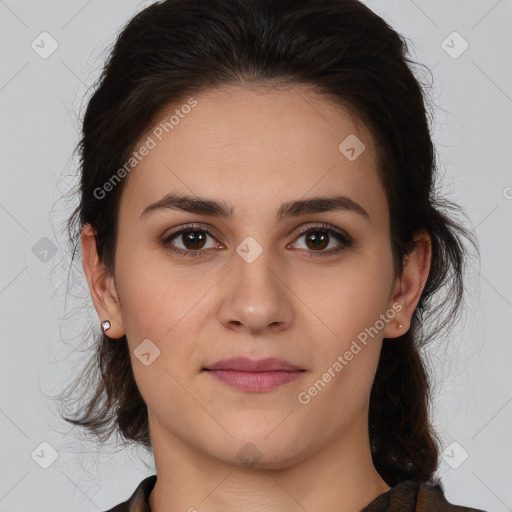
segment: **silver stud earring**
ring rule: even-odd
[[[398,328],[401,329],[403,326],[397,319],[398,324]]]
[[[109,328],[110,330],[111,325],[110,321],[106,320],[106,321],[101,322],[101,328],[104,335]]]

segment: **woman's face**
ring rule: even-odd
[[[258,459],[262,467],[277,468],[307,457],[344,436],[366,436],[368,401],[383,339],[402,335],[409,326],[405,308],[400,314],[400,280],[394,275],[386,194],[377,176],[375,147],[368,131],[328,99],[300,87],[268,91],[232,87],[210,90],[169,109],[139,141],[134,150],[146,145],[147,153],[131,171],[121,197],[114,283],[119,300],[103,315],[113,323],[109,336],[127,334],[135,379],[148,408],[153,443],[183,443],[213,457],[238,464]],[[282,359],[303,371],[293,372],[240,373],[232,369],[221,372],[205,371],[217,362],[234,357]],[[170,195],[175,198],[164,207],[151,206]],[[186,233],[170,236],[186,225]],[[397,317],[405,328],[397,328]],[[409,313],[416,304],[407,304]],[[212,204],[200,207],[202,200]]]

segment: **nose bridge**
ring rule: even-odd
[[[237,246],[233,261],[234,268],[229,274],[229,285],[223,298],[223,303],[221,309],[221,322],[228,323],[244,324],[246,328],[259,330],[276,323],[283,325],[287,324],[291,317],[291,306],[284,282],[278,259],[267,249],[254,238],[248,237]]]
[[[271,249],[264,247],[252,237],[246,237],[237,247],[235,261],[234,277],[236,280],[236,290],[239,297],[253,297],[253,300],[265,299],[267,302],[280,292],[279,288],[283,285],[276,279],[278,259],[272,256]]]

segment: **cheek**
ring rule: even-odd
[[[194,371],[194,353],[197,349],[196,325],[201,312],[201,307],[194,307],[200,295],[204,295],[204,287],[195,280],[186,279],[183,272],[176,270],[169,272],[170,266],[162,267],[148,260],[138,259],[135,252],[128,258],[120,259],[116,270],[121,306],[122,320],[126,333],[134,376],[140,392],[149,407],[164,416],[174,417],[176,410],[192,407],[190,397],[179,383],[188,382]],[[150,354],[144,363],[144,353]],[[174,400],[167,400],[171,395]]]
[[[305,277],[297,289],[297,296],[308,297],[307,304],[314,314],[307,313],[313,323],[318,326],[317,332],[311,332],[311,337],[321,348],[315,375],[311,380],[320,379],[324,382],[329,380],[327,392],[323,393],[328,407],[327,395],[336,401],[340,400],[358,405],[365,402],[373,381],[381,350],[384,326],[391,322],[394,315],[385,316],[389,302],[389,293],[393,280],[393,270],[391,262],[391,256],[384,251],[373,250],[354,257],[350,262],[332,269],[328,274],[320,275],[313,281]]]
[[[121,305],[122,320],[126,333],[136,379],[162,379],[166,382],[172,374],[181,380],[190,378],[190,372],[194,373],[198,364],[195,354],[201,331],[204,331],[205,309],[209,307],[207,293],[215,283],[216,277],[207,273],[201,278],[192,276],[177,265],[172,265],[160,254],[140,254],[135,250],[126,257],[119,257],[116,269],[116,278]],[[144,340],[150,340],[149,349],[153,349],[158,356],[153,364],[159,370],[159,374],[148,372],[141,362],[136,359]]]
[[[388,306],[390,290],[393,283],[393,270],[390,256],[384,251],[375,250],[357,254],[353,253],[334,268],[317,270],[313,273],[305,268],[293,286],[294,292],[322,322],[326,332],[330,332],[340,339],[346,340],[357,335],[361,330],[374,324]]]
[[[120,306],[124,324],[128,337],[143,339],[147,338],[161,340],[178,321],[187,315],[201,290],[204,294],[204,285],[194,279],[187,279],[184,272],[178,266],[170,264],[160,250],[150,251],[132,246],[130,251],[120,243],[116,267],[116,284],[120,299]]]

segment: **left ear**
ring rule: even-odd
[[[383,331],[385,338],[394,338],[402,335],[406,333],[410,327],[412,316],[419,301],[430,271],[432,250],[431,249],[431,237],[424,228],[416,233],[413,239],[415,244],[412,250],[404,256],[403,271],[402,276],[397,277],[395,283],[391,301],[388,307],[397,311],[393,321],[387,323]],[[398,328],[398,323],[402,324],[402,328]],[[399,309],[398,303],[402,307]]]

